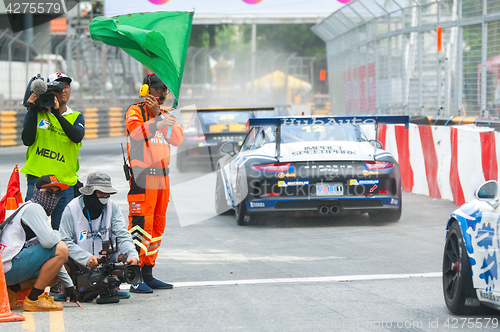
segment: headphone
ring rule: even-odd
[[[147,83],[145,83],[141,86],[140,93],[139,91],[140,96],[145,97],[149,95],[150,93],[151,79],[154,74],[153,72],[149,72],[146,77]],[[166,100],[169,96],[169,93],[170,91],[167,86],[167,93],[165,97]]]
[[[147,74],[147,83],[144,83],[141,87],[139,94],[144,97],[148,96],[150,92],[151,78],[154,74],[155,73],[151,73],[153,72]]]

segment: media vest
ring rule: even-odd
[[[92,229],[90,227],[88,217],[83,214],[83,196],[76,197],[67,205],[70,209],[72,215],[74,227],[74,242],[84,250],[96,256],[101,257],[98,252],[102,250],[102,241],[111,240],[111,236],[112,232],[111,227],[112,208],[111,199],[109,200],[100,216],[98,218],[91,221]]]
[[[21,221],[22,216],[25,211],[30,205],[35,203],[28,201],[7,225],[4,227],[2,235],[0,239],[0,246],[3,268],[5,273],[11,270],[12,266],[12,260],[23,248],[25,244],[26,238],[26,234],[22,226]]]
[[[20,172],[38,177],[48,174],[54,174],[60,182],[65,183],[71,186],[75,185],[77,181],[76,173],[79,169],[79,149],[82,144],[71,141],[65,133],[56,117],[50,112],[37,112],[37,131],[35,141],[28,149],[26,155],[26,163]],[[68,107],[67,114],[63,116],[69,123],[74,124],[80,112],[73,111]]]

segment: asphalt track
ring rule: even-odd
[[[129,331],[257,331],[346,330],[365,331],[394,330],[398,331],[497,330],[500,316],[491,314],[469,317],[452,316],[444,304],[441,282],[441,269],[446,220],[456,206],[451,202],[404,192],[403,218],[397,223],[372,223],[366,215],[331,218],[274,218],[261,225],[246,227],[237,226],[233,216],[216,216],[210,212],[213,208],[213,177],[206,168],[180,174],[173,166],[170,174],[173,191],[167,215],[167,228],[154,272],[158,278],[174,284],[174,289],[157,291],[152,294],[132,294],[131,298],[110,306],[85,303],[81,309],[74,304],[66,304],[63,312],[22,313],[26,318],[26,322],[0,323],[0,331],[94,331],[103,329]],[[126,198],[127,184],[123,175],[120,142],[126,143],[124,137],[83,141],[80,175],[84,181],[89,173],[96,171],[108,173],[119,193],[112,198],[119,203],[125,216],[127,212]],[[0,148],[0,188],[3,194],[13,166],[24,162],[25,147]],[[23,194],[26,182],[21,178]]]

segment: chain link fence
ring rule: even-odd
[[[500,0],[354,0],[314,27],[313,31],[327,43],[327,55],[331,111],[336,114],[399,114],[443,116],[465,116],[495,118],[500,117]],[[438,38],[441,38],[441,50],[438,52]],[[438,28],[442,28],[442,33],[439,37]]]

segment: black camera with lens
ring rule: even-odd
[[[55,96],[53,92],[59,92],[63,91],[64,87],[64,83],[59,81],[48,82],[50,83],[45,82],[44,78],[39,74],[30,80],[26,89],[24,98],[23,103],[24,106],[30,108],[34,108],[38,111],[46,111],[45,107],[51,107],[55,105],[54,100]],[[39,94],[39,98],[35,102],[34,104],[28,103],[28,99],[33,92]]]
[[[98,267],[84,271],[80,271],[76,273],[76,289],[79,301],[90,302],[99,295],[111,297],[112,291],[122,283],[135,284],[142,282],[142,275],[139,265],[126,265],[123,263],[114,263],[109,261],[115,252],[112,245],[109,241],[102,241],[102,250],[98,253],[104,256],[99,259],[100,265]]]

